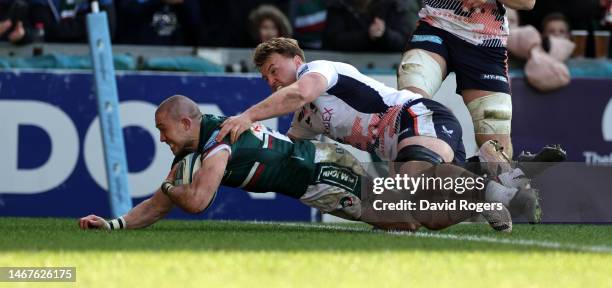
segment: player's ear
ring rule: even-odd
[[[191,119],[187,117],[183,117],[181,120],[181,124],[182,126],[186,131],[190,129],[192,124],[192,120]]]
[[[298,55],[296,55],[293,57],[293,61],[297,68],[298,67],[301,65],[302,61],[302,58]]]

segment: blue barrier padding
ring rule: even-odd
[[[105,12],[91,13],[87,15],[88,38],[94,71],[95,89],[98,105],[98,113],[100,118],[105,160],[111,210],[112,217],[118,217],[128,212],[132,207],[132,201],[129,188],[127,174],[128,170],[123,135],[120,123],[118,96],[114,70],[111,45],[108,28],[107,16]]]

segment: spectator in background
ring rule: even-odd
[[[321,49],[323,44],[323,34],[326,24],[327,12],[326,5],[324,0],[294,0],[291,4],[290,16],[295,30],[293,38],[299,42],[301,47],[308,49]]]
[[[546,37],[551,36],[559,37],[567,39],[571,38],[570,37],[570,31],[569,24],[565,16],[560,13],[556,12],[547,15],[542,21],[541,32],[542,30],[542,36]]]
[[[267,41],[273,38],[282,37],[286,37],[290,38],[292,35],[292,28],[285,14],[277,8],[271,5],[261,5],[250,13],[249,18],[249,24],[248,26],[250,34],[255,44]]]
[[[0,0],[0,41],[8,41],[17,45],[22,45],[31,42],[33,33],[28,17],[28,6],[26,2],[22,0]]]
[[[203,24],[200,14],[200,6],[198,0],[118,0],[116,4],[118,8],[118,21],[120,29],[117,33],[116,43],[133,44],[178,46],[185,45],[193,46],[201,44],[202,40],[199,31]]]
[[[30,0],[30,8],[31,22],[38,26],[40,22],[44,28],[45,42],[61,42],[65,43],[72,42],[87,42],[86,15],[91,12],[89,1],[65,0]],[[112,0],[98,0],[100,6],[100,10],[104,11],[108,14],[111,37],[114,36],[115,26],[115,12]]]
[[[204,41],[202,45],[210,47],[252,47],[253,43],[248,31],[249,13],[258,7],[263,4],[270,4],[275,6],[285,13],[288,11],[289,1],[285,0],[251,0],[247,1],[243,0],[220,0],[218,1],[200,1],[201,11],[201,16],[204,23],[201,28],[203,35]]]
[[[415,28],[416,18],[410,18],[409,2],[405,0],[329,0],[328,5],[327,20],[324,36],[323,48],[332,50],[351,51],[396,52],[402,51],[410,33]]]
[[[569,58],[574,48],[574,43],[569,40],[569,31],[567,23],[562,21],[565,19],[562,14],[554,13],[547,17],[542,22],[542,36],[533,25],[519,26],[516,11],[512,9],[507,9],[508,19],[515,18],[515,21],[510,21],[510,33],[507,42],[511,65],[520,61],[524,69],[527,82],[533,87],[540,91],[545,92],[554,90],[566,86],[570,81],[570,76],[568,66],[563,62]]]

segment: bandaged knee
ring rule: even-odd
[[[428,94],[428,98],[432,98],[441,85],[443,76],[440,65],[437,61],[423,50],[413,49],[404,53],[400,64],[398,68],[398,89],[405,89],[412,87],[422,90]]]
[[[512,103],[510,94],[500,93],[494,93],[476,99],[467,104],[467,108],[471,115],[473,121],[475,134],[510,134],[511,129],[512,109]]]

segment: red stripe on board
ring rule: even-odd
[[[320,22],[315,24],[307,26],[296,28],[296,32],[301,33],[306,33],[313,32],[322,31],[325,27],[326,22]]]

